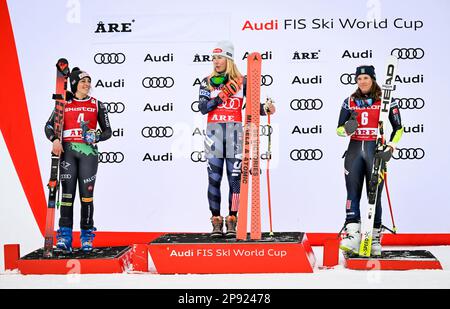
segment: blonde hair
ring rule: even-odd
[[[243,77],[242,75],[238,69],[234,61],[226,57],[225,56],[226,62],[226,69],[224,73],[228,76],[228,78],[238,83],[242,78]],[[212,90],[212,87],[210,83],[210,79],[211,77],[219,75],[219,73],[214,70],[213,71],[209,76],[207,80],[207,86],[209,90]]]

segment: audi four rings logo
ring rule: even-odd
[[[421,109],[423,108],[425,104],[424,99],[420,98],[399,98],[397,100],[399,108],[404,109]]]
[[[99,163],[120,163],[124,161],[124,154],[121,152],[100,152],[98,157]]]
[[[146,88],[171,88],[174,84],[174,79],[171,77],[145,77],[142,81],[142,85]]]
[[[150,127],[147,126],[142,129],[141,133],[143,137],[148,138],[161,138],[165,137],[168,138],[173,136],[174,132],[173,128],[169,126],[164,126],[166,127],[161,126],[157,127],[156,126]]]
[[[125,54],[121,53],[96,53],[94,57],[94,62],[97,64],[121,64],[125,62],[126,58]]]
[[[103,103],[106,108],[108,113],[123,113],[125,109],[125,107],[124,103],[120,102],[103,102]]]
[[[394,151],[393,158],[396,159],[400,159],[404,160],[411,159],[422,159],[425,155],[425,151],[421,148],[399,148],[395,153]]]
[[[425,53],[423,49],[421,48],[394,48],[391,52],[391,54],[399,59],[421,59],[423,58]]]
[[[347,85],[352,85],[356,84],[356,79],[355,81],[356,74],[354,73],[348,74],[350,73],[345,73],[341,75],[340,80],[342,84]]]
[[[236,98],[230,98],[230,99],[217,106],[218,109],[233,110],[237,110],[241,108],[240,99]]]
[[[191,105],[191,107],[192,111],[196,112],[200,112],[199,105],[199,101],[194,101]]]
[[[320,160],[323,156],[323,152],[319,149],[293,149],[290,154],[290,158],[294,161],[316,160]]]
[[[321,99],[293,99],[290,103],[290,105],[291,109],[296,110],[318,110],[322,108],[323,107],[323,103]]]
[[[273,128],[272,126],[264,125],[260,125],[260,136],[268,136],[268,135],[273,133]]]
[[[205,151],[195,151],[191,153],[191,160],[194,162],[206,162],[206,158]]]
[[[271,75],[261,75],[261,86],[269,86],[273,83],[273,79]]]

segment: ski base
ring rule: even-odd
[[[261,55],[255,52],[250,54],[247,60],[247,87],[243,143],[242,166],[238,222],[237,227],[237,239],[243,240],[247,240],[248,210],[248,195],[250,190],[251,202],[251,207],[250,238],[254,240],[261,239],[261,225],[260,202],[260,173],[256,172],[250,173],[251,170],[256,171],[260,171],[259,140],[260,110],[261,65],[262,61]]]

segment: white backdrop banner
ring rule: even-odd
[[[50,96],[54,92],[55,64],[59,57],[68,58],[71,67],[78,66],[92,75],[92,95],[107,105],[113,132],[113,138],[98,145],[101,153],[95,192],[95,223],[99,230],[120,231],[210,231],[207,195],[207,171],[203,149],[203,140],[206,118],[198,110],[198,92],[201,79],[212,72],[211,53],[215,41],[229,40],[234,43],[236,64],[245,74],[247,53],[257,51],[263,55],[261,97],[270,96],[275,100],[277,112],[273,117],[273,159],[270,164],[274,230],[282,231],[337,232],[344,222],[346,194],[342,156],[349,141],[335,134],[341,104],[356,88],[353,74],[357,65],[374,64],[380,85],[383,78],[383,68],[387,55],[399,57],[396,97],[399,101],[405,132],[393,160],[389,164],[389,187],[399,232],[450,232],[450,208],[446,194],[450,182],[449,171],[450,146],[445,138],[450,112],[446,99],[449,83],[449,1],[387,0],[305,1],[229,1],[222,3],[198,1],[57,1],[43,0],[38,2],[24,1],[8,1],[42,178],[42,187],[45,192],[49,174],[51,144],[45,137],[43,128],[54,106]],[[262,177],[262,229],[268,230],[266,181]],[[222,183],[222,213],[227,214],[228,184],[225,174]],[[267,150],[266,119],[261,118],[261,150]],[[391,225],[386,199],[383,194],[384,224]],[[315,154],[305,158],[296,155],[301,148]],[[79,222],[79,201],[75,200],[75,222]],[[267,165],[263,155],[262,169]]]

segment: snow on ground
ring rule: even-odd
[[[343,265],[343,258],[340,259],[340,264],[332,269],[322,269],[322,247],[312,247],[318,261],[313,273],[309,274],[231,274],[197,275],[193,274],[187,275],[159,275],[154,273],[154,269],[150,266],[151,273],[82,275],[75,274],[67,275],[22,275],[16,272],[0,272],[0,289],[16,289],[54,288],[75,289],[81,288],[88,289],[132,289],[209,289],[213,288],[222,289],[336,289],[362,289],[395,289],[399,288],[428,289],[434,288],[446,289],[450,288],[450,246],[436,246],[434,247],[401,247],[401,249],[427,249],[436,256],[441,263],[443,270],[378,271],[380,270],[360,271],[346,269]],[[387,247],[386,249],[400,249],[400,248]]]

